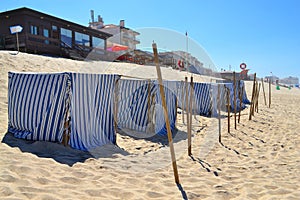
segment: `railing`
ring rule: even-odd
[[[28,34],[28,40],[31,41],[41,43],[39,44],[51,45],[59,47],[60,43],[59,44],[59,39],[56,39],[42,36],[38,35],[34,35],[30,34],[29,36]]]
[[[16,35],[10,35],[8,36],[2,36],[1,41],[2,39],[1,43],[3,44],[0,45],[2,49],[17,49],[17,40]],[[19,35],[18,38],[19,43],[19,47],[25,47],[25,36],[23,35]]]

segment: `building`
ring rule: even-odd
[[[31,9],[25,7],[0,13],[0,19],[1,23],[0,32],[0,49],[17,50],[17,46],[16,35],[12,35],[10,31],[11,26],[19,25],[23,27],[23,31],[18,34],[18,40],[20,51],[32,53],[54,55],[73,58],[76,59],[85,59],[91,51],[96,49],[99,54],[101,55],[105,54],[107,38],[111,37],[111,34],[84,26],[62,19]]]
[[[128,47],[128,51],[132,51],[136,49],[136,45],[140,43],[140,42],[137,38],[137,36],[141,34],[129,28],[125,27],[125,21],[121,19],[119,25],[110,24],[104,25],[104,23],[103,18],[99,15],[98,14],[98,19],[96,22],[94,19],[94,12],[95,11],[91,10],[91,16],[92,20],[90,23],[89,27],[93,29],[100,30],[109,34],[110,34],[114,35],[108,40],[108,48],[113,46],[115,45],[119,45]]]
[[[220,74],[222,79],[231,80],[233,81],[234,79],[234,75],[233,71],[224,71],[220,72]],[[236,80],[246,80],[244,79],[243,79],[240,72],[235,72],[235,76]]]
[[[294,77],[290,76],[286,78],[284,78],[279,80],[279,83],[289,85],[295,85],[299,84],[299,78],[298,77]]]
[[[265,76],[264,80],[268,82],[269,82],[270,79],[272,83],[274,83],[278,82],[279,79],[280,78],[274,75],[270,75],[272,76]]]

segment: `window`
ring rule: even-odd
[[[39,34],[38,31],[38,27],[34,25],[31,25],[30,28],[30,33],[34,35],[38,35]]]
[[[89,35],[81,33],[75,32],[75,43],[79,45],[86,46],[90,46],[90,39]]]
[[[61,28],[61,42],[65,45],[66,45],[70,47],[72,47],[72,31],[64,28]]]
[[[47,38],[50,36],[49,35],[49,30],[45,28],[43,30],[43,36]],[[46,44],[49,44],[49,40],[47,39],[43,42]]]
[[[92,46],[97,48],[104,49],[105,43],[104,39],[103,39],[96,37],[92,37]]]
[[[58,35],[59,31],[58,33],[58,27],[54,25],[52,25],[52,38],[57,39],[59,38],[59,33]]]

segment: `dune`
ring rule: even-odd
[[[0,51],[0,141],[0,199],[7,199],[299,199],[300,195],[300,138],[299,113],[300,90],[283,88],[279,91],[272,85],[272,101],[271,108],[265,105],[262,93],[259,98],[259,110],[250,122],[248,118],[249,108],[242,111],[241,122],[237,126],[237,131],[232,127],[231,132],[227,134],[227,119],[222,117],[222,144],[218,143],[218,136],[217,119],[193,116],[192,139],[192,158],[187,153],[187,128],[179,113],[177,123],[177,133],[174,139],[174,144],[180,181],[180,185],[176,185],[174,179],[167,139],[159,136],[150,139],[132,137],[125,133],[117,133],[117,146],[111,145],[105,145],[88,152],[79,151],[59,144],[47,142],[27,141],[15,138],[7,131],[8,118],[7,97],[8,71],[23,72],[70,72],[93,73],[119,74],[124,77],[134,77],[146,79],[156,79],[156,67],[124,63],[112,63],[97,61],[81,61],[21,53],[12,56],[9,51]],[[167,68],[162,68],[162,75],[165,80],[182,80],[191,74]],[[193,75],[195,82],[211,82],[211,77]],[[252,82],[246,82],[246,89],[249,99],[251,99]]]

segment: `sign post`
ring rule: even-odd
[[[19,25],[15,25],[17,26],[11,26],[10,29],[11,34],[16,34],[17,46],[18,54],[19,52],[19,44],[18,33],[22,31],[23,29],[23,27]]]

